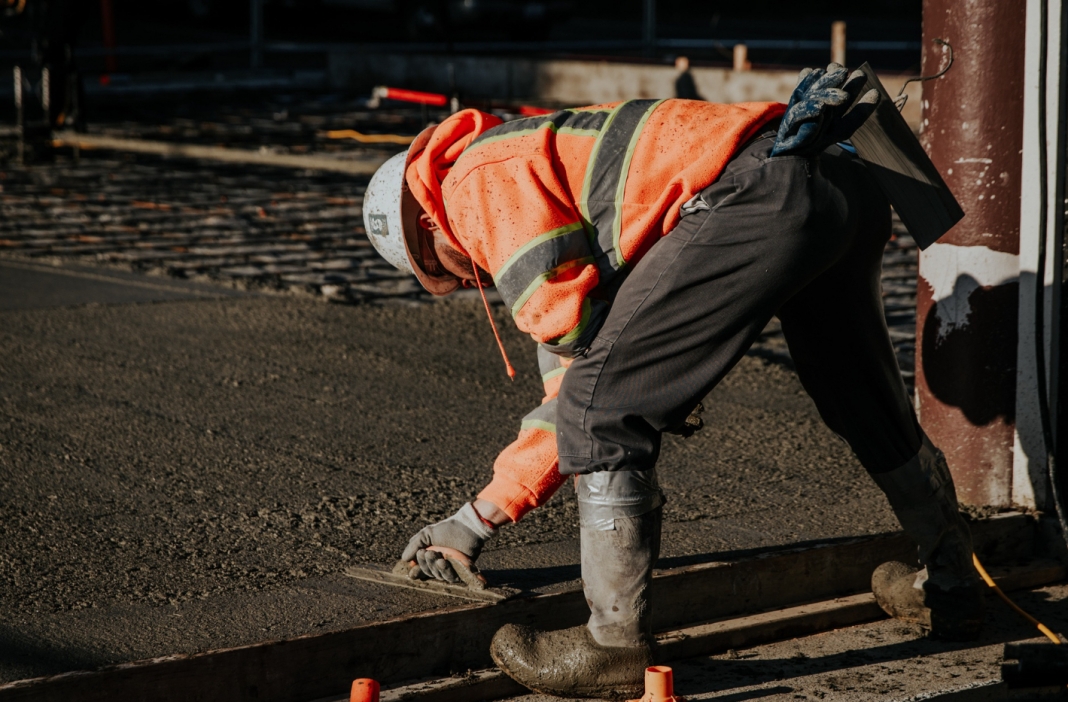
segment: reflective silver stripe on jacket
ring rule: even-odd
[[[557,399],[553,399],[541,405],[523,418],[521,425],[521,430],[536,429],[556,433]]]
[[[560,356],[553,353],[543,345],[539,343],[537,353],[540,374],[543,383],[547,383],[551,379],[560,375],[566,370],[564,367]]]

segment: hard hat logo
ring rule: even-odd
[[[372,177],[364,194],[363,211],[365,231],[371,243],[382,258],[399,270],[415,275],[424,288],[435,295],[446,295],[461,286],[456,276],[440,270],[440,266],[427,266],[423,259],[419,238],[418,221],[422,209],[415,198],[409,191],[405,182],[405,173],[410,157],[416,155],[425,145],[433,130],[432,126],[418,136],[409,150],[395,155],[385,162]]]
[[[368,217],[368,225],[367,230],[368,236],[374,238],[389,237],[388,219],[385,215],[377,214],[370,214]]]

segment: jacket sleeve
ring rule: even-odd
[[[591,303],[586,296],[599,282],[599,274],[581,218],[549,160],[536,155],[523,154],[475,167],[446,193],[449,220],[456,239],[481,267],[490,272],[519,329],[530,334],[536,341],[553,346],[556,354],[570,356],[568,345],[591,323]]]
[[[529,511],[547,502],[567,478],[559,473],[556,436],[556,413],[557,397],[566,368],[572,362],[549,352],[544,346],[539,346],[538,355],[545,395],[541,405],[523,419],[518,438],[499,455],[494,465],[494,477],[478,496],[495,504],[514,521],[518,521]]]

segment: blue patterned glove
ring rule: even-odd
[[[794,155],[811,157],[817,155],[833,144],[848,139],[859,126],[871,115],[879,101],[878,90],[872,89],[859,96],[867,78],[860,70],[850,73],[841,65],[832,63],[825,69],[805,69],[800,73],[798,83],[791,96],[772,151],[772,156]]]

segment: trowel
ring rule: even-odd
[[[399,561],[390,569],[368,564],[348,567],[344,572],[346,576],[369,581],[483,602],[497,603],[510,598],[520,593],[519,589],[503,587],[490,587],[486,578],[466,555],[454,549],[445,547],[431,546],[427,550],[441,553],[461,579],[461,583],[452,583],[426,578],[419,569],[415,561]]]

